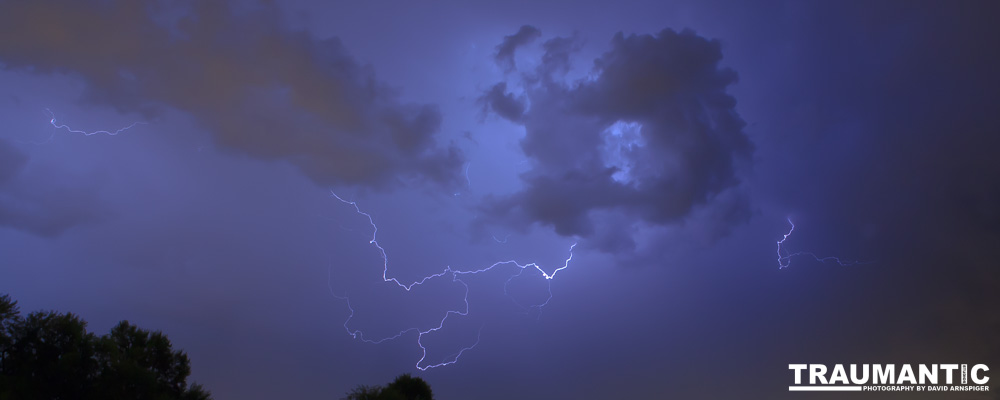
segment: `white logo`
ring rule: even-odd
[[[793,372],[794,385],[789,386],[789,391],[882,391],[886,392],[909,391],[923,392],[940,391],[971,391],[988,392],[989,368],[984,364],[976,364],[969,367],[969,364],[859,364],[836,364],[831,368],[824,364],[789,364],[788,368]]]

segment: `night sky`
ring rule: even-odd
[[[193,375],[217,399],[339,398],[358,384],[382,384],[405,372],[428,380],[438,399],[848,398],[790,393],[790,363],[984,363],[1000,369],[1000,18],[996,1],[675,1],[335,2],[302,0],[275,2],[0,1],[0,293],[9,293],[25,311],[48,309],[79,314],[100,334],[122,319],[164,333],[192,359]],[[455,274],[510,260],[536,264],[548,275],[506,263],[479,274]],[[804,252],[840,258],[821,262],[806,254],[779,260],[776,244],[792,226],[781,254]],[[926,398],[996,399],[991,393],[931,394]],[[429,275],[443,274],[409,290],[400,287]],[[880,393],[849,398],[913,398]]]

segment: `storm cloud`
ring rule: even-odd
[[[516,49],[532,42],[541,36],[541,31],[533,26],[527,25],[522,25],[516,33],[504,37],[502,41],[496,48],[496,52],[494,58],[497,64],[507,72],[513,71],[516,67],[514,58]]]
[[[371,67],[358,64],[337,39],[316,39],[309,34],[284,28],[273,5],[228,5],[224,2],[191,2],[184,5],[122,1],[103,2],[41,1],[33,2],[5,2],[0,8],[0,62],[5,68],[44,74],[62,73],[81,78],[86,84],[85,101],[113,106],[123,112],[139,112],[149,118],[169,107],[189,113],[211,134],[218,147],[267,160],[282,160],[293,164],[318,184],[386,185],[396,179],[420,178],[446,185],[456,182],[463,160],[457,147],[438,144],[434,139],[443,118],[434,105],[401,103],[391,89],[378,82]]]
[[[501,82],[496,84],[489,90],[476,100],[482,107],[483,113],[488,113],[491,111],[503,118],[515,122],[519,122],[526,109],[525,99],[514,95],[508,92],[506,82]]]
[[[524,100],[514,97],[501,82],[479,99],[497,115],[524,126],[525,136],[519,145],[533,166],[520,177],[526,187],[511,196],[491,198],[482,209],[496,222],[524,226],[536,223],[553,227],[559,235],[595,238],[593,245],[610,252],[624,252],[636,247],[628,232],[638,224],[662,226],[680,223],[700,208],[713,206],[718,197],[725,212],[703,213],[723,217],[730,223],[747,219],[747,197],[726,192],[739,190],[741,169],[748,165],[753,148],[743,130],[745,123],[735,111],[736,101],[726,89],[738,80],[735,71],[719,66],[722,55],[720,42],[701,37],[689,30],[678,32],[668,29],[653,35],[614,35],[610,50],[595,60],[592,76],[568,83],[564,79],[573,42],[565,37],[547,41],[537,70],[523,74]],[[513,41],[509,35],[503,44]]]

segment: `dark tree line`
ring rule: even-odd
[[[397,377],[394,381],[383,387],[379,385],[371,386],[361,385],[351,390],[343,400],[433,400],[433,395],[430,386],[422,379],[418,377],[413,377],[408,374],[404,374]]]
[[[210,400],[210,394],[199,385],[185,383],[191,371],[188,357],[181,351],[174,351],[168,338],[160,332],[151,332],[122,321],[107,334],[100,337],[86,331],[86,321],[71,313],[64,314],[51,311],[37,311],[22,317],[16,302],[7,295],[0,295],[0,400],[84,400],[97,399]]]
[[[102,337],[86,331],[87,323],[74,314],[40,310],[23,317],[16,302],[4,293],[0,298],[0,400],[210,400],[210,393],[197,384],[188,385],[186,381],[191,372],[189,359],[183,351],[174,351],[170,342],[161,332],[151,332],[122,321]],[[432,388],[422,379],[404,373],[387,385],[359,386],[348,393],[343,400],[433,400]]]

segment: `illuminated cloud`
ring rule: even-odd
[[[738,80],[735,71],[718,66],[722,56],[720,44],[687,30],[680,32],[667,29],[655,35],[615,35],[610,50],[594,61],[595,77],[564,83],[561,75],[569,70],[569,54],[576,48],[572,39],[558,38],[546,41],[538,70],[524,74],[524,99],[507,92],[507,83],[500,82],[479,98],[486,108],[506,119],[524,126],[526,134],[520,146],[532,162],[532,168],[523,174],[524,189],[510,196],[490,199],[483,209],[496,222],[524,226],[535,223],[551,226],[562,235],[594,238],[592,245],[611,252],[630,250],[635,246],[627,232],[636,222],[658,227],[677,223],[691,216],[698,207],[714,207],[717,198],[725,196],[725,213],[707,213],[728,219],[719,229],[748,218],[747,197],[723,193],[740,188],[740,166],[748,163],[753,148],[743,131],[744,122],[735,111],[736,101],[726,89]],[[523,31],[505,38],[502,48],[507,48]]]

